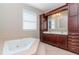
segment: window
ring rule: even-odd
[[[36,30],[37,28],[37,17],[36,12],[35,12],[31,10],[23,10],[23,29],[26,30]]]

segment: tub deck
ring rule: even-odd
[[[35,54],[39,44],[39,39],[33,38],[26,38],[22,39],[14,40],[6,41],[4,45],[3,52],[2,54],[5,55],[30,55]]]

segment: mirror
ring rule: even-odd
[[[48,31],[56,31],[59,32],[57,31],[63,32],[67,32],[68,30],[68,11],[63,11],[49,16],[48,17]]]

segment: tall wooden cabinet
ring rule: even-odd
[[[42,42],[43,31],[47,31],[48,29],[48,23],[47,16],[44,15],[46,14],[41,14],[40,17],[40,38]]]
[[[71,3],[69,4],[68,5],[69,14],[68,19],[69,17],[68,22],[68,29],[69,33],[68,38],[68,50],[70,50],[71,51],[79,54],[79,4],[77,3]]]

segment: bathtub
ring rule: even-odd
[[[6,55],[31,55],[36,53],[39,43],[39,39],[33,38],[22,38],[24,39],[19,39],[15,40],[5,41],[3,51],[3,53],[1,54]]]

